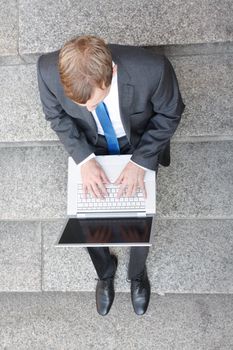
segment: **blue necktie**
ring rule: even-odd
[[[104,132],[104,135],[106,139],[108,147],[109,153],[110,154],[120,154],[120,150],[117,138],[111,121],[109,115],[107,108],[104,102],[100,102],[102,103],[99,103],[96,109],[96,113]]]

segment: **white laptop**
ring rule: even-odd
[[[156,211],[156,175],[155,171],[147,170],[144,178],[147,196],[145,200],[142,192],[138,190],[135,196],[131,197],[122,196],[119,200],[116,196],[119,186],[113,184],[129,161],[132,155],[122,155],[97,156],[96,159],[104,170],[111,183],[105,186],[109,195],[104,199],[94,198],[89,194],[85,200],[82,190],[82,181],[80,168],[70,156],[68,159],[68,177],[67,200],[67,213],[68,217],[56,243],[56,246],[76,246],[80,247],[105,246],[148,246],[152,245],[152,233],[154,226],[154,218]]]

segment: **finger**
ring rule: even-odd
[[[146,199],[147,195],[145,184],[146,183],[142,180],[143,181],[140,181],[139,185],[143,193],[144,198]]]
[[[131,197],[134,192],[135,194],[137,186],[135,184],[131,184],[129,185],[128,186],[126,193],[126,197]]]
[[[134,183],[132,190],[131,196],[134,197],[136,195],[138,186],[135,184]]]
[[[88,193],[90,193],[92,197],[97,198],[93,190],[91,185],[89,185],[88,188]]]
[[[124,175],[125,174],[121,173],[114,183],[114,184],[118,185],[122,183],[124,176]]]
[[[109,184],[110,182],[110,181],[104,171],[103,172],[102,170],[100,175],[104,183]]]
[[[102,182],[99,182],[98,185],[99,189],[100,189],[103,196],[106,195],[104,196],[108,196],[108,193],[105,187]]]
[[[83,196],[86,200],[87,196],[88,190],[86,185],[83,184],[82,188],[83,192]]]
[[[117,198],[120,198],[124,192],[126,187],[126,184],[122,184],[119,188],[119,189],[117,193]]]
[[[92,189],[94,193],[96,198],[104,198],[99,189],[97,185],[96,184],[92,184]]]

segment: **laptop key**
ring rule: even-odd
[[[95,212],[102,211],[111,211],[118,210],[122,211],[126,210],[128,211],[145,210],[145,200],[141,191],[137,191],[134,197],[125,197],[117,198],[117,194],[119,187],[115,185],[107,185],[106,188],[109,195],[103,199],[94,198],[89,194],[87,195],[87,199],[84,198],[83,193],[82,185],[80,183],[78,186],[78,206],[77,208],[79,212],[86,211],[86,210]],[[79,202],[81,197],[81,203]]]

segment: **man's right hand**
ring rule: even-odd
[[[97,198],[103,198],[108,195],[107,191],[104,185],[110,183],[110,182],[101,166],[100,165],[96,160],[92,158],[84,163],[81,167],[81,174],[83,183],[83,187],[84,197],[86,198],[87,193],[89,193],[93,196]]]

